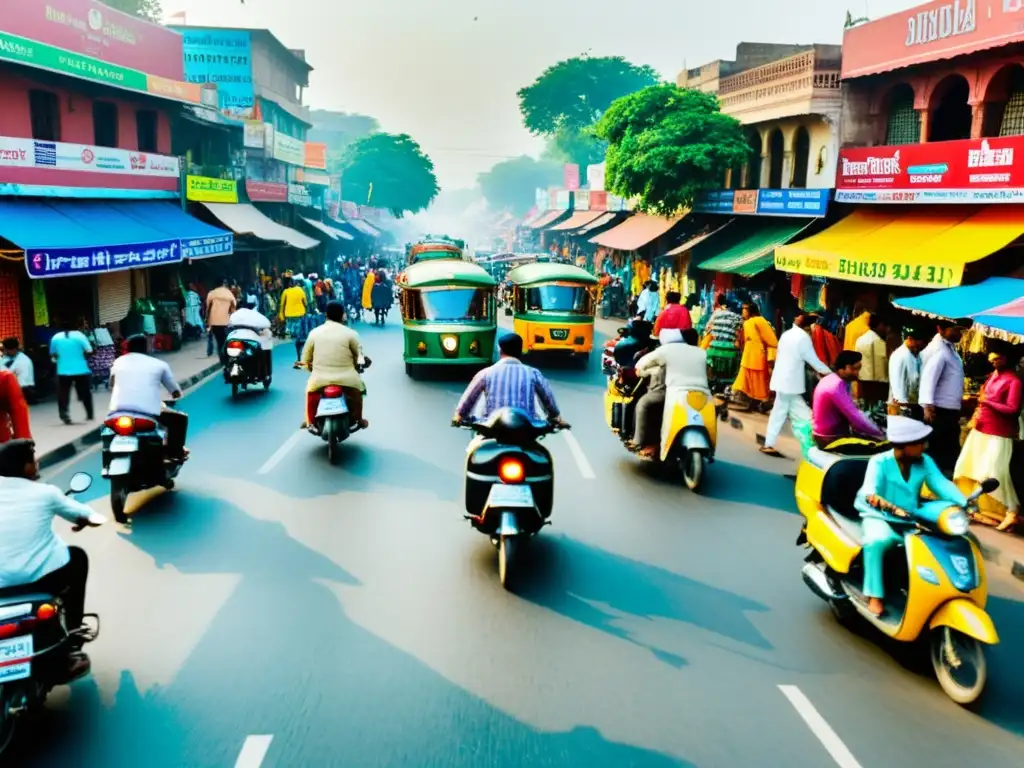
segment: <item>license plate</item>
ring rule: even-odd
[[[138,449],[138,437],[118,436],[112,439],[109,449],[111,453],[125,453],[136,452]]]
[[[131,457],[119,457],[112,459],[107,469],[103,475],[107,477],[118,477],[130,474],[131,464]]]
[[[527,485],[492,485],[487,502],[487,507],[534,507],[532,489]]]
[[[343,398],[332,398],[330,399],[322,399],[318,407],[317,414],[318,417],[325,416],[331,416],[343,414],[348,412],[347,404]]]
[[[566,340],[568,337],[568,329],[551,329],[551,338],[554,340]]]
[[[31,659],[33,655],[33,639],[31,635],[26,635],[8,640],[0,641],[0,684],[7,683],[28,678],[31,674]]]

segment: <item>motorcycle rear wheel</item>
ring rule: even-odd
[[[10,745],[15,734],[17,723],[17,718],[6,713],[11,703],[9,699],[13,692],[9,690],[11,686],[6,686],[0,685],[0,758]]]
[[[982,643],[975,639],[948,627],[939,627],[932,632],[929,639],[930,654],[933,667],[940,686],[949,698],[961,706],[970,707],[978,703],[984,691],[987,679],[987,664]],[[957,666],[947,653],[947,637],[959,665]],[[973,680],[969,675],[966,680],[960,679],[967,666],[974,670]]]
[[[128,496],[128,488],[125,480],[111,480],[110,495],[110,501],[112,513],[117,523],[123,523],[127,522],[127,517],[125,514],[125,509]]]
[[[512,567],[518,547],[518,542],[516,537],[504,536],[500,540],[498,546],[498,557],[499,579],[503,587],[507,590],[512,590]]]

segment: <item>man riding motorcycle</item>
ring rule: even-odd
[[[924,423],[902,416],[889,416],[887,420],[888,439],[894,446],[892,450],[873,456],[869,461],[863,485],[856,495],[854,506],[862,516],[864,571],[863,593],[868,599],[868,611],[879,617],[884,611],[883,563],[885,551],[904,540],[889,524],[888,520],[918,517],[933,523],[952,503],[964,508],[969,501],[953,483],[944,476],[932,458],[924,453],[928,436],[932,433],[932,428]],[[925,484],[939,500],[920,503],[921,489]]]
[[[365,388],[357,367],[362,359],[369,365],[369,359],[363,356],[361,341],[358,333],[343,324],[345,313],[343,304],[338,301],[329,301],[326,306],[326,322],[310,332],[302,352],[301,365],[311,371],[307,386],[306,417],[302,429],[313,423],[324,387],[333,385],[341,387],[353,421],[364,430],[370,425],[363,417],[363,396]]]
[[[68,633],[74,636],[68,660],[67,681],[74,680],[90,670],[90,658],[80,650],[89,637],[81,631],[89,564],[85,551],[77,547],[68,547],[53,533],[53,521],[58,516],[74,524],[76,531],[90,525],[91,508],[66,496],[53,486],[40,482],[34,442],[24,439],[16,439],[0,445],[0,595],[10,592],[25,593],[40,592],[62,596]]]
[[[253,308],[246,306],[234,312],[229,319],[229,333],[233,338],[244,339],[259,344],[262,351],[262,371],[267,375],[272,374],[272,361],[273,339],[270,333],[271,321]]]

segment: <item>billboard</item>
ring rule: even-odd
[[[199,85],[210,83],[217,86],[219,106],[221,112],[234,118],[247,120],[254,118],[255,100],[252,73],[251,50],[251,39],[249,31],[181,27],[183,41],[184,75],[188,82]]]
[[[692,208],[694,212],[745,215],[809,217],[820,217],[826,214],[831,193],[830,189],[813,189],[792,188],[786,189],[728,190],[724,189],[705,192],[696,199]]]

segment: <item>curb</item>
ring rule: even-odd
[[[101,425],[67,443],[49,451],[38,458],[40,470],[44,470],[68,460],[92,447],[100,442]],[[195,387],[209,377],[221,370],[221,364],[219,360],[190,377],[179,380],[178,384],[182,391],[185,392]]]

